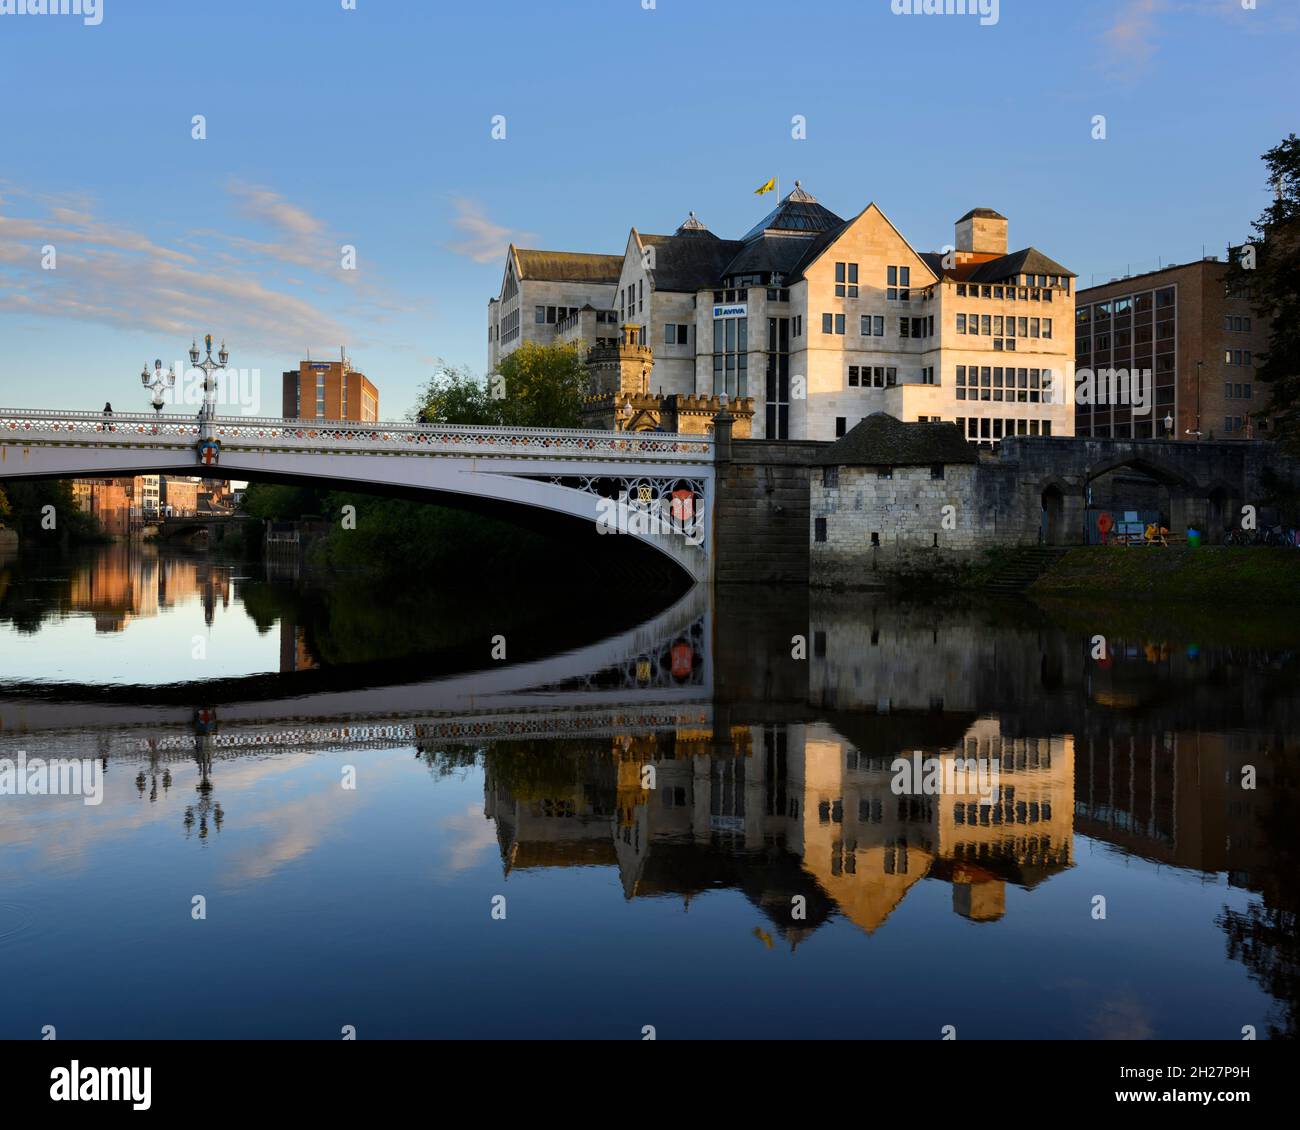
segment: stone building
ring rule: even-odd
[[[820,455],[821,474],[810,477],[811,571],[814,583],[854,587],[871,584],[871,573],[884,567],[892,571],[905,571],[909,557],[924,560],[929,566],[951,555],[969,556],[982,542],[975,525],[978,512],[976,475],[979,456],[955,425],[942,423],[908,425],[882,412],[865,419]]]
[[[637,325],[623,325],[621,340],[597,343],[588,353],[589,395],[583,409],[584,426],[596,429],[627,431],[661,431],[679,434],[703,435],[713,433],[715,417],[726,407],[733,417],[732,434],[737,438],[751,438],[754,407],[752,398],[731,399],[710,394],[664,394],[650,390],[650,376],[654,363],[653,349],[641,343]]]
[[[508,249],[500,292],[488,302],[488,373],[495,372],[501,360],[525,342],[546,345],[579,337],[593,344],[605,329],[611,338],[618,339],[613,298],[621,264],[619,256],[523,249],[511,245]]]
[[[643,394],[657,397],[725,397],[754,402],[752,436],[766,439],[833,440],[873,412],[884,411],[909,422],[954,421],[974,443],[995,446],[1008,435],[1072,435],[1074,274],[1033,247],[1009,251],[1007,219],[991,209],[974,209],[956,223],[955,247],[932,253],[917,252],[874,203],[846,221],[799,186],[740,239],[721,239],[692,215],[669,236],[631,230],[620,258],[509,250],[501,296],[489,302],[489,366],[524,338],[530,310],[538,341],[563,340],[595,331],[594,346],[620,345],[625,338],[580,326],[582,306],[608,307],[606,324],[635,326],[635,344],[648,348]]]
[[[1225,282],[1229,264],[1213,257],[1079,290],[1075,337],[1077,369],[1127,371],[1150,372],[1155,404],[1147,411],[1111,396],[1076,405],[1076,435],[1119,438],[1228,439],[1269,438],[1269,389],[1254,380],[1254,360],[1268,349],[1270,328],[1255,315],[1248,296],[1229,294]]]
[[[1009,437],[995,451],[978,451],[950,424],[909,424],[880,413],[867,419],[841,440],[808,457],[809,579],[816,586],[871,588],[907,576],[933,576],[991,548],[1076,545],[1094,541],[1100,513],[1110,512],[1110,528],[1148,510],[1135,525],[1139,539],[1144,521],[1159,521],[1176,541],[1194,529],[1214,543],[1236,525],[1246,502],[1261,506],[1261,516],[1270,512],[1264,500],[1300,489],[1300,461],[1283,455],[1270,443],[1067,438]]]

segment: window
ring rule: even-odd
[[[835,293],[837,297],[857,298],[859,294],[858,285],[858,263],[852,263],[836,262],[835,267]]]
[[[846,316],[843,314],[836,314],[834,321],[836,335],[843,336],[846,331]]]
[[[713,390],[715,395],[725,394],[731,397],[744,397],[748,395],[747,365],[748,361],[748,320],[745,316],[713,319]]]
[[[819,517],[815,519],[815,538],[816,542],[823,543],[827,542],[827,519],[823,517]]]
[[[796,315],[793,319],[793,330],[792,332],[794,337],[802,337],[802,315]]]
[[[910,333],[911,319],[904,317],[899,320],[899,334],[901,338],[910,338]]]
[[[893,469],[889,466],[882,466],[877,469],[877,478],[881,480],[893,480]]]
[[[966,316],[963,312],[956,315],[956,333],[964,335],[966,332]]]
[[[316,418],[325,418],[325,375],[322,373],[318,373],[316,379]]]
[[[937,383],[935,377],[935,368],[931,366],[922,368],[922,372],[921,383],[925,385],[934,385]]]
[[[956,400],[966,400],[966,387],[967,371],[966,366],[956,366],[956,376],[955,380],[956,388]]]
[[[837,438],[843,437],[846,433],[847,427],[847,419],[844,417],[837,417],[835,423],[835,434]]]
[[[829,313],[823,313],[822,318],[822,334],[833,334],[833,315]]]
[[[887,298],[891,301],[910,302],[910,266],[887,266]]]
[[[931,465],[931,480],[943,480],[945,477],[945,466],[941,463]]]
[[[980,315],[980,332],[982,336],[991,336],[991,329],[992,315]]]
[[[768,319],[768,350],[766,360],[765,403],[766,439],[783,439],[789,437],[790,383],[790,318],[779,318],[773,317]]]
[[[546,324],[546,307],[539,305],[535,307],[535,324]]]
[[[673,344],[684,345],[688,344],[688,336],[689,326],[686,324],[667,324],[665,328],[665,338],[666,344],[673,345]]]
[[[848,371],[848,383],[849,387],[859,387],[859,366],[849,366]]]
[[[825,466],[823,469],[823,487],[829,489],[836,489],[839,485],[839,470],[838,466]]]
[[[1044,318],[1042,321],[1042,337],[1045,339],[1052,339],[1052,318]]]

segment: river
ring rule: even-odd
[[[0,767],[72,761],[84,768],[81,795],[0,794],[0,960],[7,970],[0,1038],[37,1038],[48,1025],[62,1038],[337,1038],[350,1025],[360,1037],[681,1038],[1011,1038],[1222,1038],[1295,1034],[1300,993],[1296,858],[1300,630],[1287,618],[1106,600],[1060,607],[972,598],[925,603],[761,588],[672,594],[463,590],[452,594],[129,544],[62,557],[12,556],[0,564]],[[899,762],[937,775],[899,794]],[[979,767],[964,785],[943,766]]]

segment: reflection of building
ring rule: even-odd
[[[1185,868],[1226,873],[1233,885],[1252,886],[1246,876],[1261,869],[1266,852],[1260,841],[1260,820],[1273,801],[1275,768],[1271,758],[1261,753],[1257,736],[1246,733],[1115,732],[1079,736],[1075,790],[1076,821],[1080,832],[1137,856]],[[1243,769],[1253,768],[1256,788],[1243,788]]]
[[[282,407],[284,418],[307,419],[374,421],[379,418],[379,395],[376,386],[361,373],[353,369],[350,360],[345,356],[342,360],[329,362],[301,361],[298,370],[283,373]]]
[[[152,548],[132,543],[103,547],[91,562],[74,570],[69,581],[67,611],[94,614],[98,631],[111,632],[121,631],[131,619],[152,618],[164,610],[196,598],[202,600],[210,618],[217,604],[227,608],[231,595],[231,568],[198,560],[159,558]]]
[[[291,622],[283,617],[280,621],[280,672],[288,673],[316,668],[317,663],[308,646],[306,629]]]
[[[911,749],[866,752],[825,724],[733,729],[724,735],[686,733],[618,739],[612,752],[599,755],[588,746],[544,784],[533,777],[511,784],[520,762],[495,750],[487,757],[486,814],[496,821],[506,869],[588,865],[617,866],[626,897],[691,896],[722,886],[742,889],[793,944],[837,910],[869,933],[880,927],[920,879],[935,878],[951,884],[954,912],[978,922],[1002,917],[1007,882],[1030,888],[1071,863],[1073,748],[1068,738],[1007,738],[993,719],[955,727],[955,742],[926,751],[941,758],[964,757],[997,763],[1001,791],[994,804],[981,804],[979,795],[898,795],[892,761]]]

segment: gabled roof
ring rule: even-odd
[[[1071,271],[1034,248],[1030,247],[983,264],[977,274],[971,277],[976,281],[1001,280],[1011,276],[1026,274],[1064,275],[1071,277],[1078,277]]]
[[[512,248],[520,278],[536,281],[567,282],[583,282],[616,285],[620,276],[623,260],[622,256]]]
[[[673,236],[635,233],[641,247],[654,247],[654,266],[651,272],[656,290],[691,293],[715,287],[724,273],[724,267],[742,245],[738,241],[722,240],[705,231]]]
[[[882,411],[867,417],[823,452],[817,461],[822,464],[849,466],[908,466],[937,464],[976,464],[979,456],[955,423],[905,423]]]
[[[801,260],[796,269],[787,281],[792,282],[797,281],[810,266],[835,243],[843,232],[857,223],[869,212],[873,210],[909,251],[931,269],[936,279],[940,277],[939,273],[933,270],[926,257],[917,251],[883,211],[874,201],[865,206],[852,220],[843,221],[839,227],[823,233],[810,243],[807,253]],[[916,280],[913,285],[918,288],[930,285],[928,282]]]
[[[795,189],[769,214],[742,237],[742,241],[747,241],[771,232],[784,232],[808,235],[823,232],[843,225],[843,219],[824,207],[796,181]]]
[[[1020,251],[1001,256],[978,256],[960,263],[949,269],[944,269],[942,263],[945,256],[941,253],[924,253],[921,257],[936,275],[960,282],[992,283],[999,282],[1021,274],[1038,274],[1067,276],[1075,279],[1077,274],[1031,247]]]

